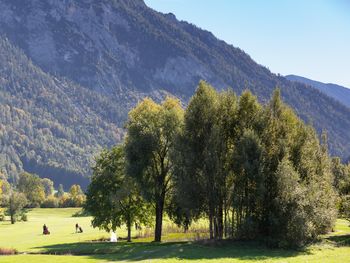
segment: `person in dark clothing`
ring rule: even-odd
[[[43,234],[45,235],[49,235],[50,233],[47,226],[45,225],[47,224],[44,224],[43,229]]]
[[[81,226],[79,226],[79,233],[83,233],[83,230]]]

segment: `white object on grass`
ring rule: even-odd
[[[117,238],[116,233],[112,231],[111,233],[110,242],[117,242]]]

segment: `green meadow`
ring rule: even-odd
[[[66,209],[34,209],[28,212],[28,222],[21,222],[11,225],[8,221],[0,222],[0,248],[16,248],[20,255],[10,256],[0,256],[0,262],[24,262],[28,263],[45,262],[134,262],[138,261],[151,262],[262,262],[350,262],[350,230],[349,223],[345,220],[338,219],[335,232],[321,238],[319,242],[300,250],[288,250],[267,248],[262,244],[250,242],[224,241],[217,243],[207,242],[199,239],[206,236],[205,230],[205,222],[198,222],[186,235],[167,220],[164,223],[164,234],[162,243],[152,243],[152,230],[134,231],[134,241],[130,243],[124,241],[126,234],[126,228],[118,229],[117,234],[120,239],[117,244],[104,241],[110,237],[108,233],[92,228],[90,224],[91,217],[73,217],[80,210],[73,208]],[[46,236],[42,235],[42,224],[47,224],[52,235]],[[75,226],[76,222],[83,227],[84,233],[75,234]]]

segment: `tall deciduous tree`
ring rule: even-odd
[[[54,185],[53,181],[47,178],[43,178],[41,181],[42,184],[44,188],[45,196],[47,197],[53,195],[54,191]]]
[[[123,146],[117,146],[109,150],[104,150],[96,160],[96,164],[93,168],[93,173],[92,180],[88,188],[85,209],[90,212],[93,217],[92,223],[94,227],[98,227],[108,231],[113,230],[125,223],[128,231],[128,241],[131,241],[131,228],[134,223],[143,224],[148,224],[152,210],[140,195],[140,191],[132,177],[126,175],[125,170],[125,155]]]
[[[24,213],[23,209],[27,204],[27,199],[25,195],[25,194],[14,191],[12,191],[7,200],[7,212],[10,216],[11,222],[11,224],[14,224],[17,220],[17,218],[19,215]]]
[[[173,165],[169,157],[174,144],[175,137],[179,132],[181,128],[183,120],[183,110],[178,99],[167,98],[162,104],[158,104],[147,98],[141,102],[129,113],[127,125],[128,135],[126,141],[127,173],[134,178],[141,188],[142,193],[145,199],[154,204],[156,213],[155,236],[155,241],[161,241],[162,223],[165,200],[168,194],[172,184],[172,173]]]
[[[185,114],[184,129],[178,141],[177,152],[179,165],[176,165],[176,184],[182,196],[182,200],[186,196],[186,201],[182,204],[194,214],[206,213],[209,219],[210,238],[221,238],[223,233],[223,201],[224,197],[220,189],[225,186],[221,166],[221,153],[222,147],[218,119],[219,97],[216,91],[210,85],[205,82],[201,81],[194,96],[192,97]]]
[[[17,186],[18,191],[24,193],[25,195],[28,200],[29,206],[35,207],[38,206],[44,201],[45,197],[45,193],[44,188],[39,177],[39,176],[25,172],[24,172],[20,174]]]

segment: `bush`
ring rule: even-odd
[[[53,196],[48,196],[50,197],[47,197],[41,205],[41,208],[58,208],[59,206],[59,199]]]
[[[28,219],[27,214],[22,214],[20,219],[22,220],[20,221],[26,221],[24,222],[28,221]]]
[[[69,207],[73,207],[72,202],[72,201],[69,195],[65,193],[59,200],[59,207],[64,208]]]
[[[73,197],[69,194],[64,194],[59,200],[59,207],[65,208],[66,207],[81,207],[84,205],[86,198],[84,194],[80,194],[74,197]]]

